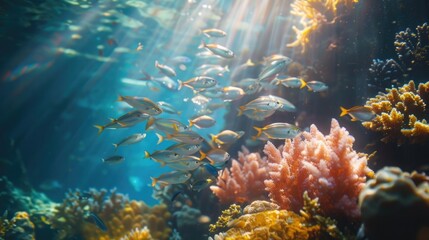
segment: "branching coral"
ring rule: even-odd
[[[220,202],[226,204],[236,202],[242,203],[260,199],[266,199],[266,192],[264,189],[264,185],[263,181],[268,177],[266,170],[266,159],[261,157],[259,153],[250,153],[248,149],[242,146],[242,152],[238,152],[238,160],[233,159],[231,169],[224,169],[218,177],[217,186],[211,186],[210,188],[217,197],[219,198]]]
[[[102,240],[113,239],[118,239],[133,229],[140,229],[146,226],[148,227],[153,238],[158,239],[167,239],[171,229],[166,225],[170,215],[165,205],[160,205],[150,208],[142,202],[133,201],[129,201],[127,197],[112,190],[109,196],[106,190],[97,191],[93,189],[84,194],[78,190],[74,192],[68,192],[62,204],[56,210],[55,216],[51,220],[52,227],[59,230],[59,239],[65,239],[79,234],[89,240],[94,239]],[[94,213],[102,219],[107,227],[107,231],[103,232],[93,224],[87,221],[90,212]]]
[[[248,206],[243,210],[244,215],[232,220],[228,221],[227,226],[231,228],[225,232],[215,236],[215,239],[237,240],[264,239],[280,239],[284,240],[291,239],[336,239],[343,236],[336,227],[334,220],[320,216],[320,211],[317,199],[313,200],[309,199],[307,195],[304,195],[305,203],[300,215],[291,211],[283,210],[276,210],[280,207],[272,203],[263,201],[255,201]]]
[[[378,59],[374,59],[369,69],[369,80],[370,84],[378,88],[379,89],[383,89],[392,87],[403,81],[403,76],[404,72],[400,65],[393,59],[382,60]]]
[[[409,72],[415,68],[429,68],[429,27],[426,22],[424,24],[416,28],[417,33],[412,32],[409,28],[396,34],[394,43],[395,47],[398,57],[401,61],[406,67]]]
[[[334,23],[340,12],[339,10],[350,11],[358,0],[295,0],[295,2],[291,4],[292,9],[291,14],[295,15],[301,18],[300,22],[303,26],[303,29],[299,29],[295,26],[292,27],[298,38],[293,42],[286,46],[290,47],[302,46],[302,52],[305,52],[307,46],[310,41],[311,34],[315,32],[321,25],[325,24]]]
[[[365,106],[371,109],[377,116],[371,121],[363,122],[362,125],[370,130],[382,133],[384,136],[382,140],[384,142],[389,142],[396,141],[400,145],[408,141],[412,143],[422,143],[429,139],[429,126],[424,118],[427,116],[427,105],[429,102],[429,82],[419,85],[417,89],[413,81],[410,81],[409,83],[398,89],[394,88],[388,89],[386,94],[380,94],[375,97],[368,100]]]
[[[6,211],[0,220],[0,239],[4,239],[25,240],[34,240],[35,236],[34,229],[35,231],[35,226],[31,221],[28,213],[24,212],[17,212],[14,217],[10,220],[7,219],[7,213]]]
[[[415,172],[412,173],[402,172],[400,168],[394,167],[385,167],[377,172],[374,179],[369,180],[359,197],[359,204],[362,214],[362,218],[366,236],[370,239],[427,239],[429,227],[429,177]]]
[[[227,209],[222,211],[222,213],[215,224],[210,224],[209,229],[210,232],[214,232],[215,231],[219,228],[223,228],[227,226],[228,222],[230,221],[241,214],[241,208],[239,205],[233,204]]]
[[[145,227],[141,229],[134,229],[129,233],[125,236],[120,239],[121,240],[153,240],[152,236],[150,234],[149,228]]]
[[[309,132],[304,132],[292,140],[287,138],[284,147],[277,149],[270,141],[266,145],[264,151],[268,157],[269,179],[265,181],[266,188],[272,201],[278,204],[283,209],[297,211],[302,207],[304,191],[308,191],[309,196],[313,198],[318,197],[324,213],[333,216],[357,218],[359,214],[357,203],[358,195],[365,183],[367,174],[373,173],[367,166],[367,158],[365,154],[359,154],[353,150],[354,139],[345,128],[341,128],[334,118],[331,123],[330,134],[325,136],[312,124]]]

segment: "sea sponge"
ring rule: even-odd
[[[427,105],[429,102],[429,82],[419,84],[417,89],[413,80],[399,88],[387,89],[387,93],[382,93],[373,98],[369,99],[366,103],[365,106],[371,109],[376,115],[373,120],[361,123],[364,127],[373,131],[382,133],[384,137],[380,140],[384,142],[395,142],[399,145],[403,144],[407,142],[414,143],[422,143],[429,139],[429,126],[425,119],[427,109]]]
[[[242,152],[238,152],[238,160],[232,159],[232,166],[228,169],[224,169],[218,177],[216,186],[211,186],[210,188],[214,194],[218,197],[221,203],[225,204],[249,202],[256,200],[267,199],[267,193],[264,188],[264,181],[268,176],[266,169],[266,159],[261,157],[259,153],[250,153],[248,149],[242,146]]]
[[[269,141],[265,146],[264,152],[268,157],[268,165],[269,177],[265,182],[266,188],[272,201],[279,205],[283,209],[297,211],[303,207],[303,192],[308,191],[309,196],[313,198],[318,197],[324,214],[337,217],[355,219],[359,217],[359,210],[357,206],[358,196],[366,181],[366,175],[373,173],[367,166],[367,159],[366,154],[360,154],[353,150],[354,139],[345,128],[341,128],[336,120],[332,118],[330,133],[325,136],[312,124],[309,132],[304,132],[293,139],[287,139],[284,146],[278,149]]]
[[[375,174],[375,178],[368,181],[365,186],[359,197],[359,203],[366,236],[370,239],[428,239],[429,233],[429,177],[415,172],[410,173],[404,172],[399,168],[395,167],[384,167]]]

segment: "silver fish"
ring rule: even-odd
[[[189,121],[189,127],[191,127],[195,125],[198,128],[208,128],[213,126],[216,122],[216,120],[209,116],[205,115],[201,116],[200,116]]]
[[[145,113],[151,115],[157,115],[161,113],[162,113],[162,109],[155,103],[150,100],[150,99],[143,97],[122,96],[119,96],[118,101],[123,101],[125,102],[131,106],[139,110],[140,112]]]
[[[307,82],[307,86],[309,90],[315,92],[320,92],[325,91],[329,88],[328,87],[325,83],[318,81],[309,81],[311,82]]]
[[[163,74],[171,78],[173,78],[177,76],[177,75],[174,69],[166,65],[161,64],[160,65],[158,61],[155,61],[155,67],[159,69]]]
[[[152,186],[154,186],[159,182],[164,185],[184,183],[192,177],[191,173],[179,171],[175,171],[167,173],[160,175],[161,176],[154,178],[155,177],[151,177],[152,181]]]
[[[284,70],[286,66],[290,64],[292,61],[290,58],[286,57],[280,59],[279,60],[273,61],[270,63],[264,68],[259,76],[259,80],[262,80],[270,78],[274,76]]]
[[[146,136],[146,134],[145,133],[141,134],[139,133],[137,133],[125,138],[118,143],[117,144],[113,144],[115,148],[115,152],[119,146],[128,145],[134,144],[139,142],[143,140]]]
[[[234,53],[229,49],[225,47],[218,44],[214,44],[214,43],[207,44],[204,42],[203,41],[199,48],[205,48],[212,52],[214,54],[220,56],[224,58],[232,58],[234,57]]]
[[[122,162],[125,158],[122,156],[115,155],[117,156],[112,156],[107,158],[103,158],[102,161],[103,163],[107,163],[111,164],[118,163]]]
[[[177,143],[167,148],[167,150],[169,150],[177,153],[184,156],[191,155],[197,152],[202,148],[201,144],[195,144],[181,143]]]
[[[270,139],[284,139],[293,138],[299,134],[300,133],[300,129],[296,126],[288,123],[272,123],[261,128],[257,127],[253,128],[258,131],[256,136],[254,136],[255,139],[259,137],[263,134]]]

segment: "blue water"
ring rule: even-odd
[[[117,101],[118,96],[140,96],[169,103],[182,112],[181,116],[164,113],[156,117],[176,119],[185,124],[199,111],[207,107],[192,103],[193,92],[189,88],[169,89],[159,84],[143,80],[146,73],[154,77],[164,77],[155,66],[155,61],[172,66],[177,72],[176,80],[184,81],[195,76],[193,70],[205,63],[211,63],[195,56],[202,41],[215,42],[231,49],[236,54],[232,60],[215,61],[218,65],[227,66],[232,70],[216,78],[222,87],[230,86],[236,79],[232,79],[232,72],[249,59],[259,64],[265,57],[275,54],[285,55],[301,66],[310,68],[309,78],[323,81],[330,87],[326,93],[315,94],[295,89],[269,89],[255,95],[278,94],[290,101],[299,109],[294,113],[280,113],[260,123],[244,117],[237,118],[237,107],[255,98],[251,95],[230,103],[210,114],[218,122],[210,129],[195,129],[199,134],[209,141],[211,135],[226,129],[246,131],[246,135],[228,150],[234,159],[240,147],[255,134],[252,126],[262,126],[277,121],[298,123],[303,130],[313,123],[326,133],[332,117],[339,118],[339,106],[363,105],[367,99],[382,89],[371,87],[369,70],[372,60],[394,58],[394,34],[408,27],[412,29],[428,20],[428,4],[424,1],[360,1],[351,15],[338,28],[325,28],[317,47],[310,46],[304,55],[299,47],[286,47],[297,38],[292,26],[299,26],[299,18],[290,14],[292,1],[281,0],[261,1],[190,0],[170,1],[94,1],[87,7],[83,1],[9,1],[0,8],[0,82],[0,175],[6,176],[18,185],[28,185],[60,203],[68,189],[105,188],[128,194],[131,199],[142,200],[151,205],[159,203],[152,196],[151,178],[172,170],[144,157],[144,152],[163,150],[175,142],[167,140],[159,145],[154,130],[146,131],[144,122],[132,128],[112,130],[108,128],[99,136],[94,125],[103,125],[133,109],[126,104]],[[357,148],[361,149],[376,139],[361,126],[342,118],[339,122],[355,136]],[[141,143],[120,147],[116,153],[112,144],[132,134],[146,132],[147,136]],[[396,158],[406,156],[409,150],[390,145],[392,152],[380,150],[389,164]],[[210,39],[200,34],[200,29],[219,28],[227,33],[226,38]],[[102,159],[113,155],[125,156],[123,163],[112,165],[103,163]],[[241,73],[238,78],[257,77],[261,69],[261,65]],[[191,59],[190,63],[172,64],[171,58],[185,56]],[[252,150],[259,151],[263,145],[249,145]],[[372,163],[375,170],[384,163]],[[424,82],[421,74],[416,76],[418,82]],[[421,149],[413,152],[420,159]],[[224,103],[219,98],[209,103]],[[140,42],[144,50],[137,51]],[[416,167],[405,164],[405,168]]]

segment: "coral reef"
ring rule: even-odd
[[[425,119],[427,115],[427,105],[429,102],[429,82],[419,85],[417,89],[414,82],[410,81],[409,83],[398,89],[394,88],[387,90],[387,93],[380,94],[375,97],[368,100],[365,106],[371,109],[377,116],[371,121],[361,123],[363,126],[373,131],[382,133],[384,137],[382,139],[383,142],[397,142],[398,145],[408,142],[413,143],[423,143],[429,138],[429,126]]]
[[[383,60],[377,59],[373,59],[371,65],[369,69],[369,83],[374,86],[378,89],[383,90],[386,88],[390,88],[394,87],[398,85],[398,83],[402,83],[404,79],[404,74],[403,70],[399,64],[395,60],[391,59]]]
[[[242,240],[259,239],[280,239],[284,240],[289,239],[338,239],[342,236],[341,232],[337,229],[335,221],[331,219],[323,217],[319,215],[320,210],[317,198],[313,200],[308,198],[308,195],[304,195],[304,207],[299,214],[286,210],[276,210],[280,207],[272,203],[263,201],[255,201],[245,208],[244,215],[232,220],[228,221],[227,225],[230,229],[223,233],[215,235],[214,239]]]
[[[121,194],[117,194],[115,190],[111,190],[109,196],[106,190],[97,191],[92,189],[84,194],[78,190],[74,192],[68,192],[62,204],[56,208],[56,212],[54,216],[51,220],[52,227],[59,230],[59,239],[65,239],[76,235],[80,235],[89,240],[94,239],[103,240],[114,239],[118,239],[134,229],[140,229],[147,226],[150,231],[151,236],[155,239],[168,239],[171,230],[167,225],[167,220],[171,217],[165,205],[158,205],[150,208],[142,202],[134,201],[129,201],[127,197]],[[98,215],[104,222],[107,228],[106,232],[101,231],[96,225],[87,221],[88,216],[90,212]]]
[[[25,191],[13,185],[13,183],[8,180],[7,177],[0,177],[0,189],[3,189],[0,192],[0,209],[7,209],[10,211],[23,211],[28,212],[31,217],[31,219],[36,226],[40,226],[44,224],[41,220],[41,216],[48,217],[53,216],[53,211],[57,205],[57,204],[53,202],[44,194],[32,189]]]
[[[229,221],[230,221],[239,215],[241,215],[241,208],[240,206],[236,204],[232,204],[228,209],[222,211],[222,213],[215,224],[210,224],[209,229],[210,232],[214,232],[217,231],[218,228],[222,228],[226,227]]]
[[[417,70],[422,69],[427,69],[429,66],[429,27],[426,22],[422,25],[416,27],[416,33],[412,32],[410,28],[407,29],[396,34],[395,39],[394,45],[399,59],[406,67],[407,71],[414,71],[416,67]]]
[[[7,213],[6,211],[0,220],[0,239],[29,240],[35,240],[35,225],[31,221],[28,212],[16,212],[14,217],[10,220],[7,219]]]
[[[287,139],[283,148],[277,149],[270,141],[266,145],[264,151],[268,157],[268,164],[269,178],[265,182],[270,198],[283,209],[298,211],[303,205],[303,194],[306,190],[312,198],[318,197],[324,213],[336,217],[345,217],[353,219],[359,217],[359,210],[357,206],[358,196],[366,181],[366,175],[373,173],[367,166],[367,158],[365,154],[360,154],[353,150],[354,139],[345,128],[341,128],[336,120],[332,118],[330,133],[325,136],[312,124],[309,132],[305,132],[291,140]]]
[[[211,186],[210,188],[214,194],[218,197],[221,203],[225,204],[250,202],[254,200],[267,199],[267,194],[264,188],[264,181],[268,176],[266,169],[266,159],[261,157],[259,153],[250,153],[248,149],[242,146],[242,152],[238,152],[238,160],[232,159],[232,166],[228,169],[224,169],[218,177],[216,186]]]
[[[199,209],[190,207],[188,205],[184,205],[179,211],[174,212],[173,217],[175,217],[177,229],[182,235],[183,239],[199,239],[203,238],[204,234],[206,234],[208,229],[208,224],[210,221],[210,217],[201,214],[201,212]]]
[[[320,28],[321,25],[335,23],[338,16],[347,12],[351,10],[358,1],[359,0],[295,0],[291,5],[292,9],[291,14],[300,17],[300,22],[303,26],[302,30],[293,25],[293,28],[297,36],[295,41],[287,45],[289,47],[294,47],[301,46],[302,52],[306,52],[306,48],[310,41],[311,35]]]
[[[364,225],[365,236],[371,239],[426,239],[429,235],[429,220],[427,216],[429,216],[429,177],[415,172],[410,173],[402,172],[400,168],[394,167],[384,167],[375,174],[375,178],[368,181],[365,186],[359,197],[359,204]]]
[[[125,236],[119,239],[122,240],[153,240],[153,239],[148,228],[147,227],[143,227],[145,228],[139,229],[137,228],[132,230],[132,231]]]

